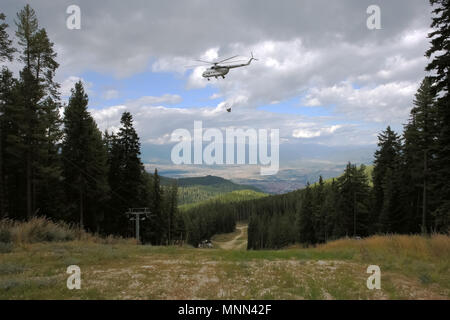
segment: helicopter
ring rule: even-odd
[[[221,76],[224,80],[227,73],[228,75],[229,69],[247,66],[254,60],[256,61],[259,59],[254,58],[251,52],[251,57],[246,63],[236,64],[240,61],[232,61],[225,64],[224,63],[239,56],[235,56],[218,61],[214,62],[207,61],[201,60],[195,60],[201,62],[205,64],[211,64],[213,65],[202,73],[203,77],[210,81],[210,78],[214,77],[217,79]],[[197,66],[189,66],[187,68],[199,67]]]

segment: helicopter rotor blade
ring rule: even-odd
[[[204,63],[209,64],[217,64],[217,62],[213,62],[201,60],[193,60],[195,61]]]
[[[221,62],[221,65],[225,65],[230,64],[242,62],[246,62],[249,60],[236,60],[232,61],[226,62],[223,64]]]
[[[210,61],[200,60],[201,59],[194,60],[194,61],[203,63],[201,65],[185,66],[185,68],[193,68],[210,65],[217,65],[226,62],[224,66],[225,66],[228,64],[243,62],[248,61],[246,60],[241,60],[229,61],[239,56],[237,55],[218,61],[214,62]]]
[[[232,59],[238,57],[238,55],[228,58],[225,59],[217,62],[218,63],[223,63],[224,62]]]
[[[187,69],[191,68],[204,67],[208,67],[208,65],[204,64],[202,65],[198,65],[184,66],[184,68],[189,68]]]

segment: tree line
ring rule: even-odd
[[[341,177],[325,183],[321,176],[318,183],[312,186],[308,184],[306,188],[282,195],[260,199],[253,205],[254,211],[249,217],[248,240],[248,249],[281,248],[290,244],[299,243],[306,245],[321,243],[349,235],[366,236],[374,232],[369,222],[370,218],[370,188],[365,165],[358,166],[349,163]]]
[[[105,235],[134,236],[134,223],[125,214],[129,208],[148,207],[152,214],[141,223],[141,241],[154,244],[169,244],[186,238],[184,218],[178,210],[177,196],[178,190],[176,182],[162,187],[157,170],[152,175],[146,172],[140,158],[140,144],[138,135],[133,125],[133,117],[128,111],[121,115],[120,128],[117,132],[101,132],[88,109],[88,97],[81,81],[77,82],[71,90],[71,94],[67,104],[62,102],[59,91],[60,86],[54,79],[58,65],[54,45],[48,37],[45,28],[40,27],[34,10],[27,4],[16,16],[16,39],[19,46],[15,48],[7,31],[9,26],[4,22],[6,16],[0,12],[0,58],[1,62],[17,60],[22,66],[18,78],[3,64],[0,73],[0,218],[27,220],[37,216],[43,216],[76,224],[89,231]]]
[[[315,244],[344,236],[365,236],[377,233],[411,233],[448,232],[450,207],[450,87],[449,69],[450,9],[447,0],[430,0],[434,7],[432,27],[434,31],[430,33],[431,48],[425,53],[431,60],[426,69],[432,74],[423,80],[415,96],[410,117],[401,136],[389,127],[379,135],[378,149],[375,154],[373,182],[369,181],[365,167],[348,164],[342,176],[327,183],[321,177],[317,184],[287,194],[246,201],[227,203],[211,202],[182,212],[178,210],[178,189],[176,185],[162,186],[156,169],[153,175],[146,172],[140,158],[140,144],[131,113],[123,112],[121,119],[121,128],[116,132],[101,132],[88,110],[88,97],[80,81],[74,85],[67,106],[61,101],[58,84],[54,79],[57,68],[56,54],[44,28],[39,26],[34,10],[27,4],[15,18],[17,49],[8,35],[4,15],[0,13],[0,61],[17,59],[22,68],[17,78],[4,64],[0,73],[0,218],[24,220],[40,215],[77,224],[94,233],[134,236],[133,224],[124,213],[131,207],[149,207],[152,215],[142,222],[142,242],[156,244],[168,244],[180,241],[187,241],[194,245],[216,233],[233,231],[237,220],[249,220],[248,249],[281,248],[291,243]]]
[[[317,185],[282,196],[259,200],[267,204],[252,213],[249,220],[249,229],[248,248],[254,249],[267,248],[278,248],[291,243],[299,242],[305,245],[319,243],[344,236],[365,236],[377,233],[422,233],[439,232],[448,233],[450,224],[450,47],[450,3],[446,0],[429,0],[433,8],[432,31],[429,35],[431,46],[425,55],[431,60],[425,69],[431,74],[424,78],[413,100],[413,107],[402,134],[398,134],[389,127],[378,136],[378,149],[374,155],[373,186],[369,183],[364,167],[359,168],[349,163],[343,175],[329,184],[324,184],[321,178]]]

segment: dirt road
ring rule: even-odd
[[[247,246],[247,235],[248,225],[236,225],[236,231],[232,233],[228,234],[219,235],[213,239],[213,243],[215,247],[218,247],[227,250],[245,250]]]

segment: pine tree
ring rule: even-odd
[[[403,185],[399,173],[398,167],[394,168],[388,167],[383,178],[382,186],[383,192],[383,201],[381,211],[379,215],[379,231],[386,233],[406,233],[408,230],[408,217],[402,204],[402,191]]]
[[[326,216],[327,212],[324,208],[325,196],[326,196],[325,192],[325,188],[322,176],[320,175],[318,184],[315,188],[314,208],[314,212],[313,216],[314,218],[314,223],[315,237],[318,242],[325,242],[327,237],[326,228]]]
[[[333,228],[336,223],[336,219],[338,204],[339,195],[338,192],[338,187],[335,179],[332,179],[331,185],[326,189],[324,204],[322,210],[324,212],[324,216],[325,222],[324,220],[325,236],[325,243],[332,237],[333,232]]]
[[[20,98],[17,102],[16,121],[20,121],[18,143],[21,144],[24,154],[26,172],[25,176],[26,186],[26,215],[28,219],[38,210],[39,200],[36,193],[43,181],[39,180],[39,171],[43,171],[40,167],[41,163],[39,157],[42,152],[41,148],[47,148],[49,143],[54,143],[47,134],[47,129],[55,124],[49,120],[55,120],[53,116],[45,118],[39,116],[43,114],[49,115],[48,108],[52,106],[52,114],[56,114],[59,104],[57,92],[58,86],[53,80],[58,64],[55,60],[56,54],[53,50],[53,44],[49,41],[45,29],[39,29],[35,11],[27,4],[17,15],[16,23],[17,27],[16,35],[21,48],[20,61],[24,62],[24,67],[20,74],[18,89],[18,97]],[[54,101],[48,103],[49,98]]]
[[[67,195],[72,219],[78,216],[80,227],[85,227],[93,231],[100,231],[100,224],[103,219],[104,209],[104,205],[107,201],[109,189],[107,181],[107,152],[101,134],[96,125],[94,120],[87,109],[88,101],[88,97],[84,90],[82,83],[80,81],[75,84],[64,114],[64,139],[62,149],[62,155],[64,166],[64,177],[66,185]]]
[[[62,184],[62,179],[63,169],[62,160],[60,155],[61,147],[60,143],[63,137],[63,133],[61,129],[62,124],[62,120],[59,113],[60,103],[52,98],[48,97],[40,103],[39,118],[36,131],[40,133],[39,148],[36,149],[35,180],[40,182],[35,184],[34,193],[34,204],[36,208],[40,208],[40,213],[47,216],[60,219],[64,211],[64,187]]]
[[[108,183],[110,187],[110,199],[108,206],[110,209],[105,217],[104,229],[103,231],[108,234],[119,234],[125,236],[128,230],[131,226],[124,213],[126,212],[129,207],[127,207],[128,203],[126,199],[122,199],[121,195],[116,192],[120,192],[122,177],[122,154],[120,145],[116,134],[105,132],[104,137],[104,144],[108,151],[108,166],[109,170],[108,175]]]
[[[383,203],[384,192],[383,189],[383,181],[388,169],[393,169],[399,164],[400,160],[401,144],[399,136],[388,126],[386,130],[379,134],[378,139],[378,145],[379,149],[375,152],[374,158],[375,158],[374,162],[373,179],[375,200],[374,207],[374,211],[379,214],[381,210]]]
[[[132,115],[128,112],[124,112],[121,117],[121,127],[117,133],[105,137],[105,141],[109,148],[109,163],[110,167],[109,176],[109,182],[111,189],[111,198],[110,207],[113,208],[108,215],[106,224],[108,232],[124,235],[129,235],[130,225],[124,214],[129,208],[143,207],[147,205],[147,179],[145,171],[140,158],[140,145],[139,138],[136,131],[133,126],[133,120]],[[143,235],[145,238],[145,222],[143,225]]]
[[[137,207],[145,204],[143,196],[144,180],[143,181],[144,168],[140,158],[140,145],[139,138],[136,131],[133,126],[133,120],[132,115],[128,112],[123,112],[121,119],[121,127],[117,135],[117,143],[120,145],[121,157],[122,180],[120,192],[123,198],[128,199],[130,207]]]
[[[414,107],[411,111],[411,116],[404,130],[404,149],[405,175],[406,179],[403,183],[403,188],[407,190],[408,194],[409,204],[408,208],[411,213],[410,218],[411,224],[410,229],[417,232],[420,224],[422,233],[426,233],[429,225],[429,207],[436,208],[436,197],[430,192],[429,181],[438,178],[431,175],[435,170],[435,161],[437,149],[436,142],[438,133],[437,120],[437,113],[435,101],[435,95],[430,78],[426,77],[422,82],[415,96],[414,103]]]
[[[13,153],[15,150],[9,138],[12,134],[16,126],[11,120],[11,116],[14,110],[15,98],[15,89],[17,84],[12,74],[5,66],[1,71],[0,76],[0,217],[10,215],[12,218],[15,217],[15,211],[11,211],[14,207],[13,203],[18,203],[17,199],[17,195],[20,194],[19,189],[11,182],[14,178],[14,173],[18,173],[19,168],[17,167],[18,159],[15,158]]]
[[[298,228],[299,242],[305,245],[314,244],[316,243],[315,235],[313,221],[313,205],[311,188],[308,182],[308,184],[302,198],[300,209],[298,217]]]
[[[8,80],[12,78],[12,76],[4,66],[1,72],[0,102],[0,217],[6,216],[6,196],[5,191],[4,166],[4,154],[3,147],[5,144],[5,133],[3,128],[6,124],[5,119],[5,112],[6,106],[9,102],[9,94],[12,89],[12,87]],[[10,40],[7,32],[8,24],[4,23],[0,23],[0,62],[6,60],[12,61],[13,57],[14,49],[12,46],[12,40]],[[0,12],[0,22],[5,20],[5,15]]]
[[[13,55],[15,51],[15,48],[13,48],[11,39],[9,39],[9,36],[6,30],[8,28],[8,24],[1,22],[5,20],[5,18],[6,18],[4,14],[0,12],[0,57],[0,61],[8,60],[11,61],[13,60]]]
[[[170,186],[166,188],[167,192],[164,192],[165,212],[167,212],[167,235],[168,245],[172,244],[175,238],[180,231],[178,228],[179,223],[178,220],[178,203],[177,199],[178,187],[175,181]]]
[[[379,149],[375,153],[374,167],[373,174],[373,185],[374,203],[369,221],[371,225],[371,231],[394,232],[391,225],[393,216],[397,216],[400,221],[403,214],[403,208],[400,199],[401,198],[400,191],[402,187],[399,180],[401,165],[401,144],[400,137],[388,126],[386,130],[381,133],[378,137],[379,140],[378,145]]]
[[[146,229],[146,238],[153,244],[162,245],[167,239],[168,219],[164,216],[163,203],[163,189],[161,188],[160,177],[156,168],[149,182],[149,188],[150,210],[152,215],[152,219],[147,222]],[[202,231],[197,231],[193,233],[197,235]]]
[[[435,217],[435,224],[432,228],[438,231],[448,231],[450,223],[450,165],[450,123],[450,43],[450,0],[430,0],[431,5],[434,7],[431,28],[435,29],[428,36],[431,41],[431,46],[426,53],[427,57],[432,59],[426,68],[427,71],[433,71],[434,75],[431,78],[437,97],[437,124],[439,129],[437,141],[437,146],[435,170],[433,185],[434,192],[439,195],[437,208],[433,213]]]
[[[348,163],[343,175],[337,179],[339,196],[338,211],[336,217],[336,224],[333,231],[334,237],[351,236],[365,236],[368,232],[368,221],[369,207],[370,191],[367,176],[365,172],[365,166],[361,165],[359,169],[354,165]]]
[[[105,143],[108,147],[109,153],[108,163],[110,168],[109,175],[109,183],[111,187],[111,198],[110,207],[115,208],[109,211],[106,223],[106,230],[111,233],[115,233],[123,235],[130,235],[134,232],[124,214],[129,208],[143,207],[148,205],[148,183],[149,179],[148,175],[145,171],[140,159],[140,145],[139,138],[133,126],[133,120],[130,112],[123,112],[121,119],[121,127],[117,134],[113,134],[105,133]],[[142,233],[143,239],[145,242],[146,232],[145,227],[148,221],[142,224]]]

